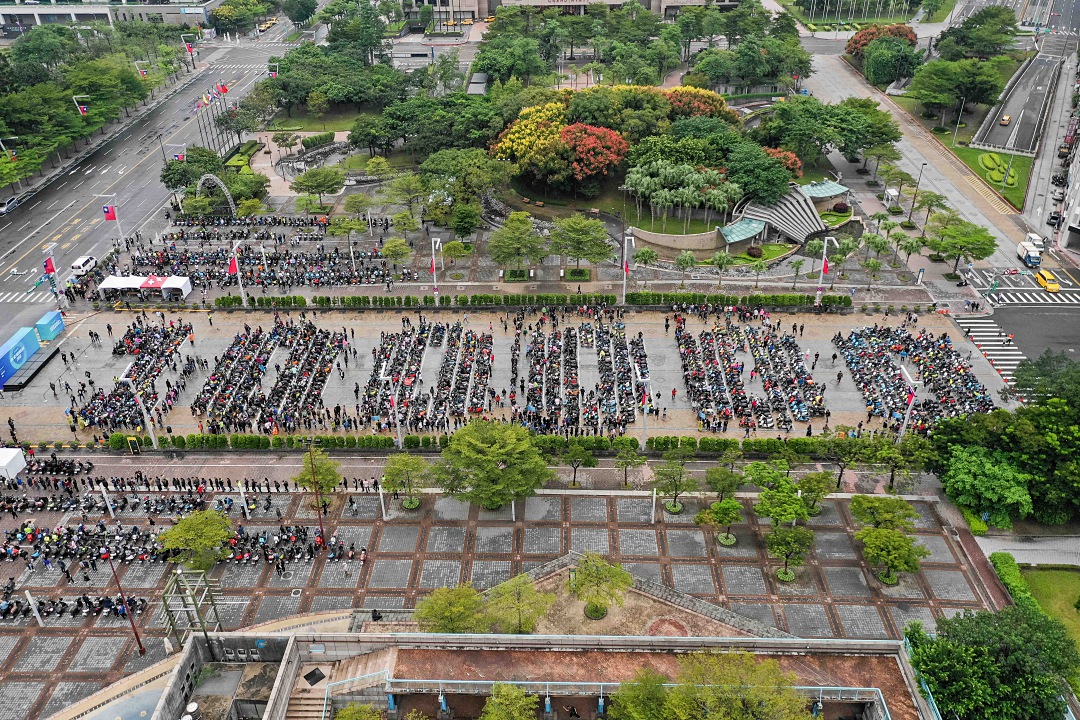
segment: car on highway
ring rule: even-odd
[[[1011,122],[1011,115],[1003,115],[1000,120],[1000,125],[1004,126],[1008,126]]]
[[[6,200],[7,201],[0,202],[0,216],[6,215],[15,209],[18,204],[18,198],[13,196]]]
[[[97,267],[97,259],[92,256],[81,256],[72,264],[71,269],[74,276],[81,277],[87,274]]]
[[[1051,212],[1047,220],[1047,224],[1056,227],[1061,223],[1062,217],[1061,212],[1054,210],[1056,211]]]
[[[1055,189],[1051,194],[1052,199],[1059,202],[1064,200],[1065,196],[1065,191],[1060,189]]]
[[[1046,289],[1050,293],[1055,293],[1060,291],[1060,285],[1052,273],[1048,270],[1041,270],[1035,274],[1035,278],[1038,285]]]

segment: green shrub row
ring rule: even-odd
[[[307,299],[303,296],[257,296],[249,295],[247,307],[268,308],[303,308],[307,306]],[[214,305],[218,308],[244,308],[241,296],[229,296],[215,298]]]
[[[742,296],[698,293],[673,293],[635,292],[627,294],[627,303],[634,305],[670,305],[678,303],[732,306],[737,305],[751,307],[805,307],[814,305],[815,295],[790,293],[786,294],[769,294]],[[824,295],[822,299],[822,305],[828,307],[851,307],[852,301],[848,295]]]
[[[1041,613],[1042,609],[1033,595],[1017,564],[1013,555],[1007,552],[994,552],[988,557],[996,573],[1009,593],[1016,605],[1026,609],[1031,609]]]
[[[687,437],[669,436],[656,436],[647,438],[646,443],[646,450],[661,452],[677,448],[696,452],[699,446],[697,438],[686,436]]]
[[[322,133],[306,137],[302,139],[302,145],[305,150],[309,150],[318,147],[332,143],[334,140],[334,132],[325,132]]]
[[[971,532],[975,536],[984,536],[988,530],[988,525],[973,509],[961,506],[959,508]]]
[[[504,271],[504,280],[507,282],[524,282],[528,280],[529,275],[527,269],[508,269]]]
[[[566,275],[566,279],[570,281],[589,281],[591,276],[590,270],[583,268],[572,268],[567,270]]]

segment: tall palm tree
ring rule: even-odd
[[[721,252],[717,251],[710,259],[710,264],[714,266],[718,271],[719,281],[719,286],[722,287],[722,276],[724,272],[734,264],[734,258],[726,252]]]
[[[868,272],[869,277],[868,279],[867,289],[868,291],[871,287],[872,282],[876,277],[877,272],[881,270],[882,264],[878,259],[868,259],[863,262],[863,266]]]
[[[862,240],[866,249],[865,259],[869,258],[870,251],[873,247],[872,242],[882,237],[881,236],[873,233],[868,233],[862,237]]]
[[[680,203],[683,207],[684,217],[684,234],[688,233],[689,225],[693,210],[700,207],[702,198],[698,189],[688,186],[679,189]]]
[[[906,261],[910,262],[910,257],[914,254],[920,253],[925,244],[922,238],[909,237],[905,235],[903,239],[898,242],[899,250],[906,253]]]
[[[900,226],[899,222],[892,220],[885,220],[877,224],[878,226],[879,232],[884,231],[884,235],[887,240],[890,237],[890,233],[895,229]]]
[[[890,246],[889,240],[879,235],[873,234],[867,240],[867,244],[869,248],[874,250],[875,258],[879,257],[881,253],[888,250]]]
[[[816,238],[808,241],[804,246],[804,250],[811,260],[811,265],[810,274],[813,275],[818,257],[821,255],[825,248],[824,242],[821,238]]]
[[[754,288],[757,289],[759,285],[760,274],[764,272],[768,269],[767,263],[761,259],[754,260],[747,266],[749,270],[755,274],[755,283]]]
[[[905,232],[899,231],[889,238],[891,244],[893,248],[893,258],[892,262],[895,263],[898,261],[898,252],[901,244],[905,240],[910,238]]]
[[[794,272],[794,276],[792,288],[793,290],[796,288],[797,282],[799,278],[799,273],[801,269],[805,262],[805,259],[795,259],[790,264]]]
[[[882,229],[882,222],[889,219],[890,215],[883,211],[878,211],[870,215],[869,219],[875,223],[878,231],[880,232]]]
[[[651,198],[652,205],[662,212],[662,232],[666,233],[666,223],[668,219],[668,211],[675,205],[675,200],[673,191],[665,189],[654,191]]]

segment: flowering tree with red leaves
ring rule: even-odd
[[[764,147],[763,149],[767,155],[782,161],[784,166],[791,174],[793,179],[801,178],[803,174],[802,167],[802,162],[794,152],[778,148]]]
[[[664,94],[671,105],[671,119],[701,116],[720,117],[732,123],[738,123],[738,115],[728,107],[726,102],[722,96],[710,90],[688,86],[681,86],[665,91]]]
[[[579,123],[575,123],[562,129],[560,139],[567,149],[569,154],[568,159],[571,171],[575,179],[582,181],[606,174],[625,159],[630,144],[618,133],[610,129]]]
[[[846,44],[845,52],[855,58],[862,58],[866,48],[874,39],[891,36],[899,38],[912,46],[917,45],[917,38],[913,29],[905,24],[894,24],[890,25],[872,25],[857,32]]]

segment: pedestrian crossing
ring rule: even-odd
[[[25,291],[19,291],[15,292],[0,292],[0,303],[12,303],[31,304],[55,301],[51,291],[37,292],[28,293]]]
[[[1006,383],[1010,382],[1017,367],[1026,358],[1022,352],[1010,342],[1009,337],[992,319],[979,317],[953,317],[956,322],[998,372]]]
[[[1080,292],[1067,292],[1049,293],[1043,290],[1023,291],[1004,291],[999,289],[989,296],[995,306],[1006,305],[1017,305],[1021,304],[1032,305],[1080,304]]]
[[[269,71],[266,63],[258,64],[247,64],[225,63],[211,63],[210,67],[213,69],[248,70],[260,70]]]

